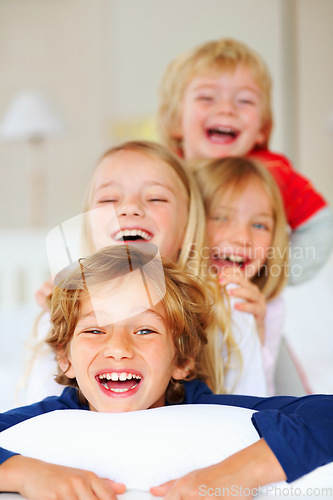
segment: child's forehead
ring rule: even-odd
[[[126,149],[113,152],[101,159],[96,169],[96,175],[97,183],[105,180],[105,177],[116,176],[118,172],[127,178],[124,173],[128,167],[135,168],[138,173],[140,172],[147,176],[154,178],[157,177],[167,178],[175,176],[179,177],[172,166],[163,158],[153,153],[127,149]]]
[[[86,282],[86,293],[82,294],[80,302],[80,309],[81,313],[88,308],[95,316],[96,320],[100,326],[118,322],[137,315],[147,310],[152,309],[163,300],[165,292],[165,287],[164,274],[151,280],[147,272],[147,265],[144,268],[131,271],[121,276],[94,283],[89,283],[89,278]],[[162,266],[159,272],[163,273]]]
[[[242,74],[244,75],[248,74],[249,77],[254,80],[256,84],[260,87],[260,83],[259,78],[257,78],[256,72],[252,69],[250,65],[243,62],[231,61],[227,61],[217,60],[213,62],[204,61],[193,68],[188,77],[185,87],[191,84],[194,80],[198,78],[206,79],[212,79],[212,80],[221,78],[221,76],[228,75],[232,76],[237,70],[241,70]]]
[[[251,176],[245,176],[239,178],[235,177],[235,178],[228,181],[222,185],[222,183],[216,190],[212,198],[212,204],[218,204],[223,198],[223,200],[232,202],[240,199],[248,189],[263,190],[264,192],[264,188],[262,183],[257,177]]]
[[[116,164],[119,162],[126,162],[133,163],[131,162],[158,163],[168,163],[159,155],[156,152],[148,150],[141,150],[133,148],[134,149],[124,147],[123,149],[120,148],[107,154],[103,157],[101,159],[97,167],[98,168],[105,165]]]
[[[116,290],[106,286],[101,286],[98,292],[85,293],[81,295],[78,322],[78,326],[85,324],[96,324],[100,327],[110,325],[124,324],[134,326],[139,322],[150,321],[166,323],[166,313],[164,301],[160,300],[153,303],[142,300],[136,296],[137,300],[132,300],[131,293],[126,297],[126,301],[118,296]]]
[[[159,185],[175,192],[180,193],[188,204],[189,192],[188,183],[185,170],[177,166],[170,163],[165,159],[153,153],[124,149],[126,150],[120,150],[104,157],[97,166],[95,173],[92,191],[92,195],[102,188],[114,182],[119,182],[128,186],[132,185],[133,181],[132,177],[125,174],[129,167],[135,170],[137,183],[135,185],[139,186],[139,183],[145,183],[153,185]]]
[[[250,198],[251,202],[255,199],[257,204],[259,205],[264,201],[271,211],[272,205],[265,184],[257,177],[250,176],[250,177],[242,179],[238,182],[234,182],[226,186],[221,186],[216,192],[212,200],[212,207],[216,207],[219,205],[228,205],[237,206],[241,199],[246,199],[249,203],[249,193],[253,194]]]

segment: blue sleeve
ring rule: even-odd
[[[0,414],[0,432],[1,432],[19,423],[41,414],[60,409],[85,409],[79,403],[76,394],[76,390],[72,388],[65,388],[61,396],[59,397],[49,397],[37,403],[30,405],[13,409]],[[0,465],[6,460],[12,456],[18,454],[0,447]]]
[[[249,396],[227,395],[214,395],[203,382],[193,381],[190,390],[186,390],[186,398],[185,403],[200,404],[217,404],[248,408],[256,411],[252,417],[252,422],[260,437],[264,438],[279,461],[286,474],[289,483],[319,467],[333,461],[333,395],[311,395],[298,398],[290,396],[281,396],[266,398],[261,398]]]
[[[253,414],[252,421],[260,436],[264,438],[278,459],[287,476],[287,481],[290,482],[333,460],[333,398],[325,395],[313,397],[309,396],[300,399],[303,401],[292,403],[285,413],[283,406],[280,410],[274,409],[267,409]]]
[[[48,404],[43,401],[25,407],[21,407],[5,412],[0,415],[0,432],[1,432],[17,424],[33,417],[39,415],[48,411],[52,411],[52,406],[53,401]],[[5,449],[0,447],[0,464],[12,456],[14,456],[16,453]]]

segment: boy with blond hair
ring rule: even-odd
[[[166,499],[185,498],[200,498],[199,485],[204,484],[210,487],[237,485],[251,489],[275,481],[286,480],[291,481],[333,460],[333,435],[331,421],[333,396],[315,395],[302,398],[289,397],[267,398],[233,395],[213,395],[204,382],[204,374],[199,372],[200,360],[207,341],[206,329],[211,313],[211,300],[200,280],[169,263],[161,263],[153,253],[148,254],[126,245],[105,248],[61,272],[62,280],[58,282],[50,300],[52,326],[47,342],[53,349],[59,365],[57,382],[67,386],[60,397],[51,396],[38,403],[0,414],[0,432],[28,419],[57,410],[79,410],[109,413],[128,412],[179,404],[200,404],[237,406],[256,410],[251,419],[260,439],[225,460],[187,474],[181,479],[150,488],[152,494]],[[27,499],[39,498],[116,500],[116,495],[125,492],[125,485],[118,483],[110,470],[111,479],[98,477],[94,473],[42,461],[0,447],[0,492],[19,492]],[[124,443],[123,453],[130,459],[139,460],[128,451],[129,443]]]
[[[291,269],[300,271],[291,275],[289,282],[295,284],[311,278],[327,259],[331,252],[333,239],[333,219],[331,211],[322,195],[315,190],[310,181],[296,171],[286,157],[272,152],[268,149],[273,122],[271,103],[271,78],[265,63],[256,52],[240,41],[226,38],[206,43],[179,56],[169,65],[162,80],[160,90],[160,103],[158,113],[158,128],[162,142],[190,162],[205,158],[221,158],[231,156],[250,156],[260,161],[270,170],[281,190],[288,222],[291,229]]]

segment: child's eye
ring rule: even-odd
[[[256,229],[264,230],[268,230],[268,226],[266,224],[262,223],[254,223],[253,226]]]
[[[104,334],[104,330],[103,332],[102,330],[93,328],[94,329],[89,329],[84,331],[83,333],[87,333],[91,334],[96,335]]]
[[[136,331],[135,332],[136,335],[146,335],[150,334],[155,333],[157,332],[153,330],[148,328],[142,328]]]
[[[253,100],[247,99],[238,99],[238,103],[241,104],[251,105],[255,105],[255,102]]]
[[[196,95],[196,99],[197,101],[212,102],[213,100],[213,96],[209,95],[206,95],[202,94],[197,96]]]
[[[152,197],[147,200],[150,202],[166,202],[169,201],[165,199],[160,197]]]
[[[105,204],[114,203],[118,201],[117,199],[113,198],[106,198],[108,199],[103,199],[98,201],[98,204]]]
[[[228,216],[222,215],[211,215],[213,216],[209,216],[209,219],[214,221],[219,222],[225,223],[229,221],[229,220]]]

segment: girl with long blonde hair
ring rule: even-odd
[[[269,392],[274,394],[274,371],[282,333],[283,305],[280,295],[292,270],[288,263],[289,250],[286,218],[279,189],[274,179],[264,166],[252,160],[240,157],[206,160],[196,164],[196,176],[204,200],[207,217],[207,228],[210,251],[210,273],[215,275],[221,286],[226,287],[229,296],[233,301],[233,306],[236,310],[254,315],[258,332],[263,348],[264,362]]]

